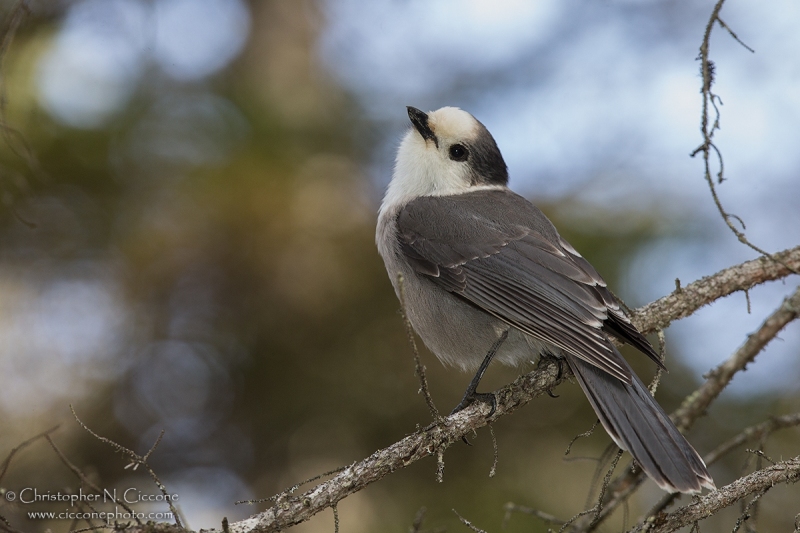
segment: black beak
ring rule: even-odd
[[[408,115],[412,123],[421,136],[426,140],[432,140],[438,148],[438,141],[428,123],[428,115],[420,110],[411,106],[407,106]]]

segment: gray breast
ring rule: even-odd
[[[508,337],[494,359],[508,365],[518,365],[528,361],[535,361],[545,345],[523,333],[455,295],[444,290],[415,271],[404,256],[399,252],[397,236],[398,230],[396,218],[399,208],[384,211],[379,218],[376,235],[377,245],[396,293],[400,298],[399,273],[403,278],[403,291],[406,304],[406,312],[413,327],[425,344],[442,362],[466,370],[475,370],[494,343],[505,330],[510,329]]]

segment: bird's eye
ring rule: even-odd
[[[455,161],[462,162],[467,160],[469,155],[467,148],[460,144],[455,144],[449,147],[449,153],[450,159]]]

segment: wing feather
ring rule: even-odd
[[[622,312],[616,300],[594,268],[560,237],[546,216],[526,200],[507,190],[493,190],[443,197],[419,197],[398,212],[398,250],[415,270],[446,290],[457,295],[503,321],[540,340],[548,342],[627,383],[632,381],[630,370],[610,343],[607,332],[630,343],[661,364],[653,348]]]

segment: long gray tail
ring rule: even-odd
[[[605,372],[575,357],[566,355],[568,363],[605,429],[620,448],[628,450],[647,475],[667,492],[698,493],[702,487],[715,489],[714,483],[701,458],[679,431],[632,370],[632,384],[627,384],[611,376]],[[620,354],[617,361],[630,367]]]

